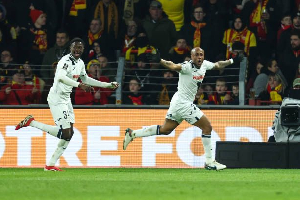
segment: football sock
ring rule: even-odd
[[[50,166],[54,166],[57,161],[63,153],[67,147],[70,141],[65,141],[67,140],[60,139],[60,141],[59,141],[56,149],[47,165]]]
[[[153,125],[142,129],[137,130],[133,130],[132,136],[134,137],[132,138],[141,137],[146,137],[154,135],[158,135],[159,131],[159,126],[157,125]]]
[[[53,136],[58,137],[58,134],[61,132],[59,127],[55,126],[51,126],[51,125],[44,124],[40,122],[33,120],[30,124],[30,126],[34,127],[47,132],[48,133]]]
[[[206,163],[211,163],[213,161],[212,152],[211,137],[211,135],[206,135],[202,134],[202,140],[204,148],[206,160]]]

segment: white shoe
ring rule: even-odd
[[[221,170],[226,168],[226,165],[221,164],[214,160],[213,162],[209,163],[205,163],[205,169],[212,170]]]
[[[123,150],[127,150],[126,149],[129,143],[133,141],[133,138],[131,134],[132,133],[132,129],[128,128],[127,128],[125,132],[125,137],[123,141]]]

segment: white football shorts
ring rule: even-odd
[[[187,122],[192,125],[198,121],[204,114],[195,104],[187,102],[182,102],[178,101],[180,102],[171,102],[170,106],[167,113],[166,118],[178,122],[179,125],[184,119]]]
[[[75,123],[75,117],[73,108],[71,102],[70,102],[66,104],[55,104],[57,105],[51,104],[49,102],[49,105],[55,124],[63,129],[69,128],[71,127],[70,123]]]

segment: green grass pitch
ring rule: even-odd
[[[193,200],[197,199],[206,200],[240,199],[245,200],[252,199],[254,200],[261,199],[265,200],[288,199],[300,200],[300,171],[296,169],[228,169],[221,171],[210,171],[203,169],[183,169],[127,168],[68,168],[61,172],[44,172],[43,169],[35,168],[0,168],[0,200],[15,200],[20,199],[56,200],[60,199],[69,200],[85,199],[86,200],[94,199],[103,200],[107,199],[112,200],[118,199],[123,200],[148,200],[146,199],[163,200],[167,199],[174,200],[181,199],[186,200],[190,199]]]

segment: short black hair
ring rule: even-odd
[[[70,46],[71,45],[75,42],[81,42],[83,45],[84,47],[85,45],[84,41],[80,38],[78,37],[73,38],[70,42]]]

